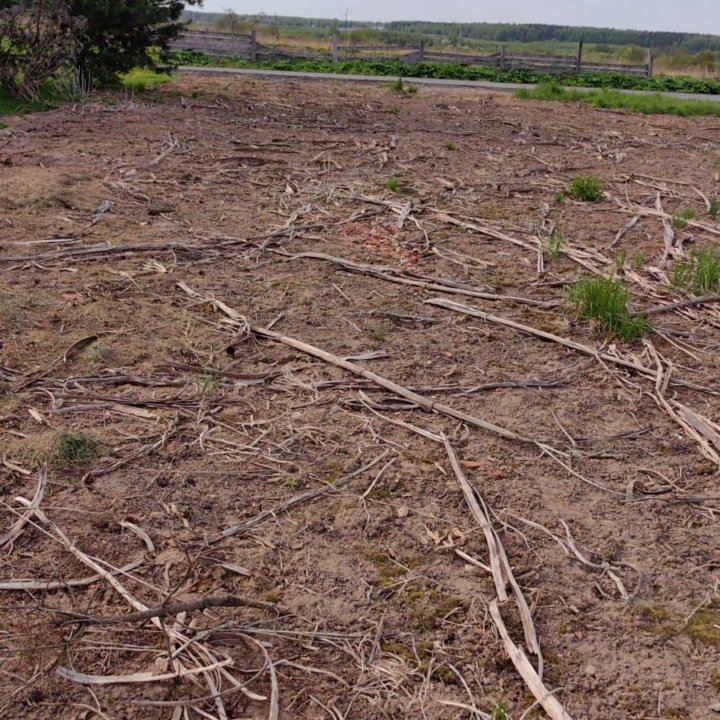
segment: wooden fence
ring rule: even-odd
[[[337,36],[333,37],[329,52],[306,52],[263,45],[258,43],[254,30],[250,35],[197,31],[186,31],[171,44],[172,50],[194,50],[212,57],[246,59],[253,63],[266,60],[297,59],[332,59],[333,63],[353,59],[395,60],[411,64],[426,62],[492,67],[499,70],[523,69],[539,73],[566,75],[581,73],[616,73],[628,75],[653,77],[653,54],[648,50],[646,65],[641,65],[586,62],[583,57],[583,43],[579,42],[576,56],[536,55],[508,52],[504,46],[496,53],[487,55],[441,52],[426,49],[422,40],[415,46],[391,45],[341,45]]]

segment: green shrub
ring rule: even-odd
[[[708,216],[713,219],[717,219],[718,215],[720,212],[720,200],[716,197],[714,197],[709,200]]]
[[[596,177],[580,175],[573,179],[568,189],[568,194],[577,200],[591,202],[596,202],[602,199],[604,186],[603,181]]]
[[[632,314],[629,309],[630,293],[622,284],[611,278],[594,278],[581,280],[568,290],[568,299],[577,309],[580,317],[598,320],[605,328],[625,341],[629,341],[643,336],[652,328],[644,317]]]

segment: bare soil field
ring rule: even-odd
[[[720,459],[720,305],[708,302],[666,307],[694,296],[671,287],[672,267],[699,247],[718,248],[720,225],[705,212],[719,188],[720,120],[638,116],[571,105],[539,104],[472,90],[421,89],[416,95],[392,93],[386,87],[189,77],[141,97],[109,96],[8,122],[0,138],[0,717],[16,719],[379,718],[573,718],[590,720],[712,718],[720,706]],[[565,292],[577,279],[614,274],[630,288],[635,311],[651,310],[652,333],[625,343],[574,311]],[[558,197],[576,175],[596,175],[605,182],[605,197],[595,204]],[[689,207],[697,217],[676,220]]]

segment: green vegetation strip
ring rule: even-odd
[[[620,108],[644,114],[669,114],[681,116],[704,116],[711,115],[720,117],[720,102],[691,99],[679,99],[659,94],[645,95],[630,94],[607,88],[587,91],[566,89],[555,82],[542,82],[533,90],[521,89],[515,92],[516,97],[527,100],[536,100],[585,103],[597,108]],[[562,78],[564,83],[572,78]]]
[[[261,62],[253,65],[248,60],[211,58],[203,53],[192,51],[181,51],[174,55],[174,63],[185,65],[267,69],[308,72],[344,74],[373,75],[414,78],[429,78],[520,83],[548,83],[556,76],[520,69],[498,70],[490,67],[463,65],[447,63],[419,63],[411,65],[399,60],[348,60],[333,64],[331,60],[316,60],[294,59]],[[563,84],[569,86],[643,90],[661,92],[681,92],[703,94],[720,94],[720,82],[711,80],[687,77],[661,76],[652,78],[615,74],[582,73],[562,77]]]

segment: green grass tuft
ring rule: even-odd
[[[561,256],[565,242],[565,236],[556,226],[552,231],[544,243],[543,248],[547,254],[553,258],[557,258]]]
[[[454,151],[458,149],[458,144],[451,140],[445,140],[443,144],[443,145],[447,150]]]
[[[397,93],[404,93],[405,89],[403,79],[399,77],[389,85],[389,91]]]
[[[581,317],[598,320],[608,330],[625,341],[629,341],[642,337],[652,328],[644,317],[632,314],[629,309],[630,293],[622,284],[611,278],[594,278],[581,280],[568,290],[568,299],[577,309]]]
[[[409,85],[406,91],[408,95],[416,95],[418,92],[418,87],[414,85]]]
[[[62,432],[57,435],[55,442],[56,465],[61,468],[77,468],[89,466],[101,456],[102,442],[92,434],[84,432]]]
[[[677,287],[701,293],[712,293],[720,291],[720,252],[709,249],[695,251],[688,260],[675,263],[673,270],[673,284]]]
[[[709,199],[709,207],[707,213],[710,218],[716,219],[720,213],[720,198],[714,197]]]
[[[490,716],[491,720],[510,720],[509,708],[507,704],[504,699],[499,699],[492,707]]]
[[[675,213],[672,218],[672,222],[675,227],[680,228],[685,228],[687,225],[687,221],[694,219],[697,215],[697,211],[691,208],[686,208]]]
[[[136,92],[142,92],[148,89],[153,89],[160,85],[168,83],[172,81],[171,77],[164,73],[158,73],[148,68],[136,68],[126,74],[121,76],[121,82],[124,87]]]
[[[399,190],[401,182],[399,178],[395,176],[393,176],[388,179],[386,184],[386,188],[392,192],[396,192]]]
[[[604,186],[603,181],[596,177],[580,175],[573,179],[568,189],[568,194],[577,200],[591,202],[596,202],[602,199]]]
[[[534,89],[519,89],[514,95],[520,99],[531,100],[572,102],[582,102],[601,109],[618,108],[645,114],[669,114],[687,117],[700,116],[720,116],[720,103],[712,101],[679,99],[658,93],[648,94],[633,94],[605,88],[586,91],[566,88],[555,82],[540,82]]]

